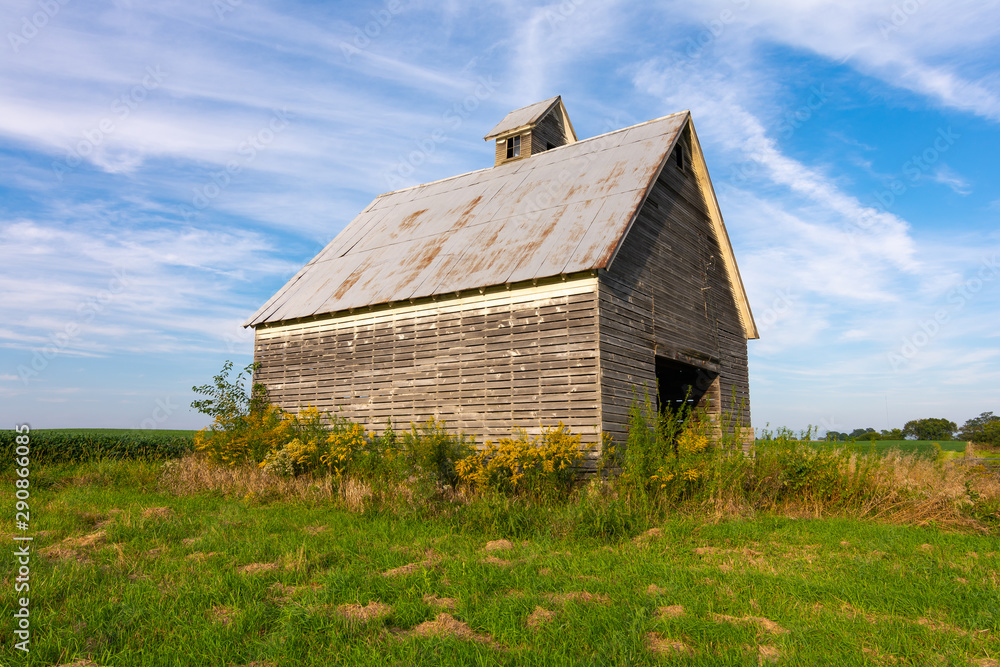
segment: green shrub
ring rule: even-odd
[[[411,424],[410,431],[403,434],[398,452],[409,475],[424,476],[440,487],[448,486],[454,489],[461,480],[455,465],[474,451],[476,441],[462,433],[452,434],[448,432],[444,422],[431,418],[420,424]]]
[[[191,388],[196,392],[209,397],[191,402],[192,407],[213,418],[213,424],[196,435],[194,445],[197,450],[205,453],[214,461],[231,465],[246,462],[261,463],[271,451],[281,449],[293,436],[293,424],[280,409],[268,402],[266,388],[261,383],[252,383],[249,393],[245,385],[257,368],[257,364],[251,364],[238,374],[235,381],[230,381],[228,375],[232,368],[232,362],[226,361],[221,372],[213,378],[213,383]]]

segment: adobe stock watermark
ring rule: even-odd
[[[17,367],[17,373],[25,387],[34,378],[38,378],[51,362],[61,354],[85,331],[86,325],[93,321],[97,316],[103,314],[110,303],[114,301],[127,289],[131,282],[123,269],[116,269],[105,288],[76,306],[76,318],[67,323],[59,330],[48,336],[48,344],[32,350],[33,354],[30,361]]]
[[[415,141],[414,148],[407,153],[398,157],[396,161],[384,175],[384,180],[391,191],[406,186],[406,179],[413,175],[418,167],[425,163],[449,137],[444,127],[449,127],[453,131],[459,129],[472,113],[499,88],[500,84],[490,76],[479,78],[477,87],[460,102],[456,102],[441,115],[441,125],[423,137]]]
[[[933,341],[947,322],[982,290],[989,283],[1000,275],[1000,265],[997,254],[984,259],[974,277],[965,280],[950,290],[946,296],[947,306],[936,310],[932,317],[920,321],[916,330],[911,334],[903,338],[898,349],[889,352],[887,356],[890,367],[896,372],[907,366],[913,358]]]
[[[168,396],[164,398],[159,398],[155,400],[155,406],[148,417],[142,420],[139,425],[139,429],[155,429],[159,428],[170,419],[181,406],[172,403],[172,396]]]
[[[15,523],[18,531],[27,532],[30,528],[30,426],[26,424],[15,425],[15,447],[9,450],[14,456],[12,474],[17,474],[14,481],[15,493]],[[14,584],[14,592],[24,595],[30,592],[31,582],[31,548],[34,537],[26,535],[13,535],[15,545],[19,547],[13,552],[16,562]],[[30,652],[31,629],[30,624],[30,597],[26,596],[16,599],[17,611],[13,611],[14,627],[14,634],[20,641],[14,643],[14,647],[26,654]]]
[[[227,189],[235,176],[242,172],[244,168],[254,161],[260,152],[266,148],[289,126],[292,113],[284,109],[274,112],[270,120],[255,133],[247,136],[236,150],[239,159],[232,159],[226,162],[224,168],[210,174],[208,181],[194,188],[190,205],[183,204],[179,206],[179,211],[186,221],[191,220],[197,212],[205,209],[215,199]]]
[[[769,305],[763,312],[759,318],[755,318],[760,333],[764,333],[771,328],[790,313],[795,305],[795,300],[796,296],[792,290],[788,288],[784,288],[776,291],[774,296]]]
[[[895,175],[885,183],[885,189],[873,191],[875,202],[864,211],[847,231],[852,238],[857,229],[867,230],[875,224],[877,217],[888,212],[890,207],[901,197],[907,193],[955,144],[962,137],[949,126],[948,128],[938,128],[935,136],[928,146],[902,163],[900,170],[901,175]]]
[[[901,2],[893,4],[887,17],[883,17],[878,20],[876,24],[883,39],[887,39],[893,33],[899,31],[901,27],[907,23],[911,17],[915,15],[929,0],[904,0]]]
[[[65,174],[73,170],[98,149],[118,128],[146,99],[151,91],[159,87],[167,75],[160,66],[146,66],[144,77],[128,91],[117,97],[110,104],[109,109],[112,115],[104,117],[92,128],[82,132],[82,138],[71,146],[63,158],[52,163],[52,170],[58,181],[62,182]]]
[[[791,138],[797,130],[814,117],[819,110],[827,103],[832,94],[825,84],[810,87],[810,93],[805,102],[797,108],[787,112],[781,120],[776,129],[783,139],[787,140]],[[747,159],[733,167],[729,181],[730,185],[736,186],[745,184],[750,178],[758,174],[762,166],[766,166],[767,157],[764,152],[749,154]]]
[[[550,28],[554,28],[569,19],[584,2],[584,0],[564,0],[554,7],[546,5],[544,16],[548,23]]]
[[[400,0],[388,0],[382,8],[370,10],[372,20],[367,22],[361,27],[355,26],[353,30],[353,39],[351,44],[341,40],[340,47],[341,52],[348,61],[355,55],[368,48],[374,39],[378,38],[383,32],[404,9],[404,3]]]
[[[223,341],[226,345],[228,354],[235,354],[246,353],[248,348],[252,351],[254,342],[254,335],[252,331],[240,327],[239,332],[235,333],[227,332],[223,337]]]
[[[686,38],[682,52],[687,59],[694,60],[701,57],[702,51],[725,33],[728,27],[736,21],[738,16],[737,11],[727,8],[722,10],[714,17],[703,22],[703,28],[692,37]],[[750,0],[729,0],[736,10],[741,11],[748,9],[751,4]]]
[[[222,21],[226,18],[226,15],[234,11],[238,8],[243,5],[243,0],[213,0],[212,7],[216,14],[217,20]]]
[[[7,37],[12,49],[16,54],[40,33],[70,0],[37,0],[39,10],[28,16],[22,16],[19,32],[8,31]]]

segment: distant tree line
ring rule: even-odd
[[[906,423],[903,428],[877,431],[873,428],[858,428],[849,433],[834,431],[828,431],[825,438],[829,441],[872,440],[954,440],[971,441],[978,444],[1000,446],[1000,416],[996,416],[991,412],[984,412],[980,416],[970,419],[959,429],[956,423],[943,418],[929,418],[913,420]]]

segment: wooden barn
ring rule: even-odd
[[[399,427],[434,417],[483,441],[509,434],[516,425],[532,433],[562,420],[598,450],[602,432],[623,438],[630,404],[646,392],[662,404],[700,403],[718,416],[740,411],[749,427],[747,340],[759,337],[689,111],[682,112],[579,141],[559,96],[510,112],[484,139],[496,142],[494,166],[379,196],[245,323],[254,328],[258,376],[276,404],[294,411],[305,404],[336,411],[377,431],[390,419]]]

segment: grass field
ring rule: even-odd
[[[846,449],[860,453],[873,453],[884,454],[896,449],[905,454],[913,453],[933,459],[937,454],[938,450],[935,445],[939,446],[941,451],[964,453],[968,444],[964,441],[920,441],[916,440],[876,441],[859,440],[855,442],[842,442],[810,441],[810,445],[819,449]]]
[[[36,429],[33,433],[57,433],[67,435],[87,436],[104,435],[116,435],[120,436],[135,435],[153,435],[187,437],[193,437],[197,430],[139,429],[110,429],[88,428],[86,429]]]
[[[717,521],[679,515],[614,542],[591,539],[555,539],[539,529],[508,542],[499,534],[463,529],[448,513],[432,516],[351,513],[318,501],[259,501],[210,493],[174,495],[161,488],[161,463],[111,462],[49,466],[32,479],[31,533],[37,538],[31,562],[31,653],[15,652],[10,613],[0,622],[0,664],[7,665],[351,665],[691,665],[826,664],[997,665],[1000,658],[1000,550],[996,537],[841,518],[817,519],[773,516]],[[11,574],[3,582],[3,600],[13,599]],[[13,517],[12,492],[3,492],[5,510]],[[12,490],[14,477],[5,475],[0,487]]]

